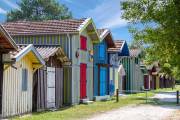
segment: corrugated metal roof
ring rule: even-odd
[[[8,22],[4,24],[3,25],[3,26],[10,34],[14,36],[15,35],[29,35],[46,34],[54,34],[71,33],[77,33],[78,31],[78,29],[86,19],[69,19],[65,20],[55,20],[41,21],[37,22],[31,21],[22,21],[12,22]]]
[[[140,55],[141,51],[140,49],[130,49],[130,57],[138,57]]]
[[[48,61],[49,57],[56,55],[60,57],[58,57],[61,62],[69,62],[69,60],[67,56],[65,54],[62,48],[61,47],[51,46],[37,46],[36,48],[39,53],[45,61]]]
[[[124,40],[115,40],[114,43],[115,43],[115,47],[114,48],[110,48],[109,47],[108,52],[121,52],[122,49],[125,42]]]
[[[33,52],[34,54],[34,58],[35,56],[36,60],[34,59],[32,59],[32,62],[35,62],[40,61],[38,63],[42,64],[43,66],[45,63],[45,62],[41,56],[38,52],[31,43],[30,45],[26,46],[18,46],[18,49],[13,51],[11,51],[9,52],[11,59],[16,60],[14,61],[19,61],[19,60],[30,52]]]

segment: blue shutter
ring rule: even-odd
[[[28,70],[26,69],[22,69],[22,91],[27,91],[27,88],[28,84],[27,86],[28,82]]]
[[[103,45],[99,45],[99,58],[100,60],[104,60],[105,58],[105,46]]]

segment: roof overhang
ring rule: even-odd
[[[18,48],[16,44],[12,38],[2,25],[0,25],[0,47],[4,49],[8,49],[9,51],[12,50],[17,50]]]
[[[108,44],[108,48],[115,47],[115,43],[114,43],[112,34],[109,29],[105,29],[101,35],[100,34],[100,39],[101,41],[106,40],[107,44]]]
[[[79,31],[79,35],[80,34],[86,29],[87,30],[87,34],[89,35],[92,40],[93,43],[99,43],[100,42],[100,38],[97,32],[97,30],[93,21],[92,18],[87,18],[79,27],[77,30]]]
[[[45,65],[45,62],[41,56],[37,51],[31,43],[30,45],[29,45],[23,49],[17,54],[12,58],[16,61],[16,62],[20,60],[26,55],[31,52],[32,52],[34,56],[34,57],[40,62],[35,64],[38,64]]]

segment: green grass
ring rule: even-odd
[[[114,97],[113,99],[109,101],[99,102],[95,102],[91,104],[87,105],[78,105],[67,108],[62,109],[58,111],[52,112],[48,111],[39,113],[34,113],[30,116],[25,117],[21,118],[17,117],[12,119],[19,120],[74,120],[88,117],[93,115],[96,114],[104,112],[118,108],[129,105],[134,104],[144,104],[146,101],[145,97],[145,93],[140,93],[138,94],[134,94],[128,95],[124,97],[119,97],[119,102],[116,102],[116,100]],[[148,93],[148,96],[152,96],[155,94],[151,93]]]

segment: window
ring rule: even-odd
[[[80,46],[81,50],[87,50],[87,38],[83,36],[80,36]]]
[[[99,45],[99,58],[100,60],[104,60],[105,58],[105,49],[104,45]]]
[[[22,91],[27,91],[28,83],[28,70],[26,69],[22,69]]]

